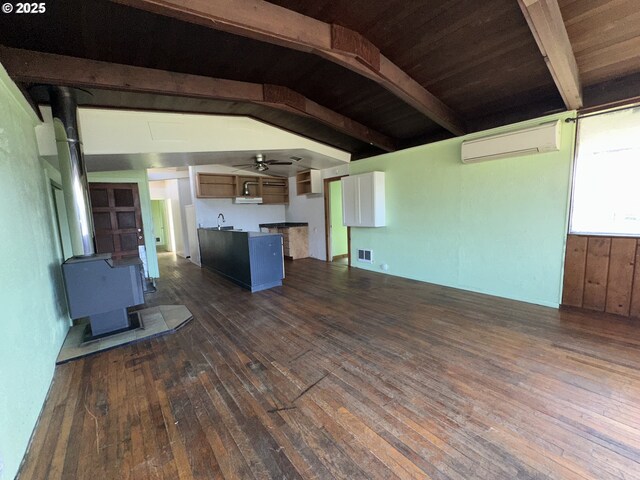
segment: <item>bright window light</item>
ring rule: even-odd
[[[577,152],[575,164],[571,222],[570,229],[572,233],[583,233],[609,235],[640,235],[640,107],[579,119],[578,129]]]

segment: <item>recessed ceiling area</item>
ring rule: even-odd
[[[347,164],[351,154],[247,117],[153,112],[88,108],[78,108],[79,125],[88,172],[195,166],[214,164],[230,166],[251,164],[259,153],[266,159],[292,163],[290,165],[269,165],[268,174],[290,176],[303,169],[321,169]],[[40,111],[46,122],[36,128],[41,156],[56,166],[57,152],[50,107],[43,106]],[[254,171],[249,165],[238,169]]]
[[[287,166],[279,165],[270,165],[267,171],[261,172],[269,175],[287,177],[293,176],[299,171],[311,169],[324,169],[339,166],[345,163],[319,153],[303,149],[293,149],[289,150],[278,150],[219,152],[150,153],[130,154],[109,154],[85,155],[88,172],[124,170],[133,170],[212,165],[222,165],[230,168],[231,173],[244,171],[255,172],[254,168],[246,165],[254,161],[255,155],[262,154],[268,160],[274,160],[293,163]],[[51,157],[47,157],[47,160],[56,161]]]
[[[109,108],[155,112],[173,112],[191,114],[212,114],[228,116],[244,116],[321,143],[349,152],[358,152],[351,158],[361,158],[384,153],[381,149],[332,128],[312,118],[301,116],[295,113],[246,102],[216,100],[147,93],[137,93],[103,89],[89,88],[76,91],[76,97],[79,107],[94,108]],[[49,103],[49,95],[41,86],[28,89],[36,104],[45,105]]]

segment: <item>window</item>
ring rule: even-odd
[[[575,233],[583,233],[609,235],[640,235],[640,107],[582,118],[578,120],[577,153],[575,163],[570,232]]]

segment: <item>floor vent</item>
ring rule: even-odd
[[[372,250],[362,249],[358,249],[358,261],[368,263],[373,263],[373,259]]]

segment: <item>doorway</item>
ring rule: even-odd
[[[351,266],[350,247],[350,227],[343,226],[342,207],[342,186],[341,177],[324,179],[325,219],[326,243],[326,257],[328,262],[344,263],[346,265]]]
[[[161,252],[164,251],[173,251],[170,247],[170,233],[168,228],[168,224],[166,212],[166,200],[151,200],[151,208],[155,239],[156,247],[157,251]]]

